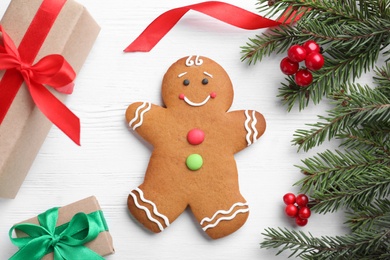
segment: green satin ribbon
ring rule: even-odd
[[[95,239],[102,231],[109,231],[102,212],[100,210],[87,214],[81,212],[76,214],[69,222],[60,226],[56,227],[58,216],[58,208],[52,208],[38,216],[39,225],[28,223],[15,224],[8,233],[12,243],[20,248],[18,252],[13,255],[9,260],[26,260],[24,259],[38,260],[48,253],[54,252],[54,260],[70,260],[77,259],[100,260],[104,258],[92,250],[84,246],[84,244]],[[27,234],[27,237],[13,238],[12,234],[15,229],[19,230]]]

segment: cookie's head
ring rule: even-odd
[[[163,79],[162,88],[162,95],[164,103],[168,108],[187,109],[214,109],[226,111],[230,108],[233,100],[233,89],[231,81],[225,70],[216,62],[206,57],[194,56],[188,56],[180,59],[171,66],[166,73]]]

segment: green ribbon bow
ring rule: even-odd
[[[52,208],[38,216],[39,225],[28,223],[15,224],[8,233],[12,243],[20,248],[9,260],[26,260],[24,259],[38,260],[48,253],[54,252],[54,259],[59,260],[84,259],[93,260],[97,259],[100,260],[104,258],[92,250],[84,246],[84,244],[95,239],[102,231],[109,231],[102,212],[99,210],[88,214],[82,213],[78,213],[67,223],[60,226],[56,227],[58,216],[58,208]],[[12,235],[14,229],[17,229],[27,234],[27,237],[13,238]]]

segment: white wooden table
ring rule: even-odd
[[[34,216],[54,206],[62,206],[92,195],[97,197],[103,209],[113,237],[116,253],[106,259],[244,259],[248,260],[273,259],[276,251],[260,250],[261,234],[266,227],[283,227],[294,228],[292,221],[284,215],[282,197],[287,192],[297,192],[299,188],[291,186],[303,176],[293,165],[300,164],[300,160],[332,146],[327,144],[310,153],[298,153],[291,143],[295,129],[304,127],[304,123],[315,123],[317,114],[322,114],[330,107],[325,102],[301,112],[294,110],[288,114],[277,96],[280,83],[285,79],[279,68],[279,62],[285,55],[274,55],[251,67],[240,61],[240,48],[249,38],[262,31],[247,31],[231,27],[207,16],[190,11],[150,53],[122,53],[123,49],[142,32],[153,19],[168,9],[196,3],[192,0],[157,1],[131,1],[125,0],[107,1],[79,0],[90,12],[101,26],[102,30],[83,68],[77,78],[75,92],[67,100],[66,105],[80,117],[82,124],[81,147],[76,146],[57,128],[53,127],[38,155],[16,199],[12,200],[0,199],[0,259],[7,259],[18,250],[8,239],[8,230],[15,223]],[[129,215],[126,204],[129,191],[141,184],[151,151],[128,129],[124,120],[125,108],[131,103],[137,101],[148,101],[161,105],[160,88],[162,77],[169,65],[181,57],[192,54],[198,54],[210,57],[222,65],[230,75],[235,89],[235,98],[231,109],[252,109],[262,112],[266,118],[268,126],[265,134],[256,144],[236,155],[241,191],[250,204],[251,211],[247,222],[239,231],[225,238],[214,241],[205,236],[188,209],[167,230],[157,235],[145,231]],[[312,215],[306,227],[296,229],[310,231],[313,235],[332,235],[347,232],[343,224],[343,214],[339,214]],[[247,1],[226,1],[256,13],[255,0]],[[0,5],[0,16],[4,12],[10,0],[1,0]],[[278,259],[284,259],[287,255],[281,255]]]

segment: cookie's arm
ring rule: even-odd
[[[265,131],[266,127],[266,122],[263,115],[257,111],[251,110],[242,110],[238,111],[229,112],[232,121],[232,125],[234,134],[234,139],[238,141],[235,142],[235,153],[253,144],[262,136]]]
[[[129,128],[130,128],[136,132],[147,141],[151,144],[150,136],[154,135],[153,134],[153,130],[155,127],[157,119],[162,116],[164,108],[158,106],[147,102],[137,102],[128,106],[126,113],[126,120],[128,124]]]

